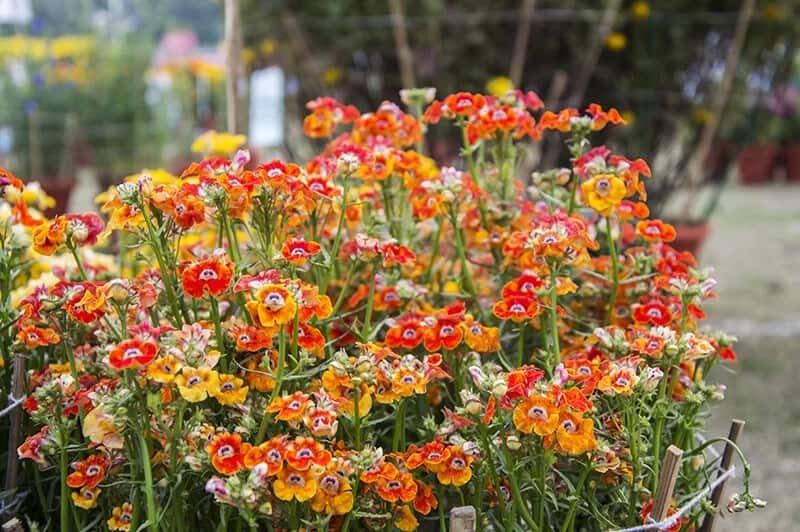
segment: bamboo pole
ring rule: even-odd
[[[719,88],[715,93],[711,108],[711,116],[701,132],[697,147],[690,159],[687,170],[688,178],[688,196],[683,208],[682,217],[688,220],[691,207],[694,203],[703,179],[703,167],[713,140],[719,125],[721,115],[725,108],[730,97],[741,53],[753,15],[755,6],[755,0],[743,0],[738,15],[734,33],[733,41],[726,58],[724,76]]]
[[[520,10],[520,18],[518,24],[510,66],[509,73],[514,87],[521,88],[522,77],[526,60],[531,27],[531,21],[535,8],[536,0],[523,0]]]
[[[735,451],[734,447],[746,423],[742,420],[734,419],[731,424],[728,437],[729,442],[725,446],[721,460],[718,476],[723,474],[730,468],[733,457]],[[716,516],[718,512],[715,511],[705,516],[701,527],[698,532],[712,532]],[[717,509],[724,491],[725,483],[724,481],[717,485],[711,494],[711,504]]]
[[[606,39],[612,28],[621,7],[622,0],[608,0],[599,24],[597,27],[597,31],[588,51],[584,56],[584,60],[581,65],[577,73],[577,78],[571,95],[568,101],[568,106],[573,107],[580,105],[584,97],[590,81],[598,63]]]
[[[402,0],[389,0],[389,4],[393,22],[392,26],[397,55],[401,73],[401,80],[404,88],[415,88],[416,86],[413,65],[413,54],[409,45],[406,26],[406,21],[403,9],[403,4]]]
[[[664,520],[671,503],[673,491],[676,483],[683,451],[674,445],[670,445],[666,450],[652,509],[650,517],[657,522]]]
[[[20,440],[22,425],[22,410],[20,405],[9,414],[8,454],[7,458],[6,475],[4,485],[4,491],[9,492],[16,489],[18,485],[19,461],[17,454],[17,449],[20,444]],[[22,397],[24,393],[25,373],[25,360],[21,354],[17,354],[14,358],[13,366],[14,378],[12,386],[13,391],[11,400],[16,400]]]
[[[225,0],[225,39],[226,65],[226,95],[227,127],[228,133],[241,133],[241,101],[239,91],[239,83],[242,75],[241,60],[242,41],[240,4],[239,0]]]
[[[476,529],[476,511],[474,507],[470,506],[454,507],[450,512],[449,532],[474,532]]]

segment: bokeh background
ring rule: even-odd
[[[300,130],[305,102],[324,93],[368,111],[408,86],[436,87],[440,96],[459,89],[500,94],[512,87],[535,90],[551,109],[598,102],[621,110],[630,126],[614,129],[602,141],[628,157],[645,157],[655,169],[648,186],[651,211],[677,225],[684,247],[697,249],[703,263],[715,265],[719,299],[713,306],[711,323],[740,337],[736,370],[718,377],[728,385],[727,398],[714,415],[710,428],[721,435],[733,416],[748,420],[743,442],[753,461],[755,492],[771,503],[762,513],[727,520],[719,527],[726,530],[790,530],[800,526],[800,404],[793,393],[800,374],[800,65],[800,1],[745,0],[461,0],[0,0],[0,163],[27,180],[37,180],[57,201],[56,210],[92,209],[94,194],[118,180],[145,167],[179,172],[191,159],[190,143],[201,131],[230,127],[249,135],[256,158],[282,157],[302,161],[316,149]],[[519,174],[567,162],[561,144],[531,143]],[[426,148],[442,161],[458,159],[458,140],[437,132]],[[241,18],[225,30],[225,6],[239,3]]]

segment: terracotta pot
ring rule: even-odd
[[[72,192],[78,180],[74,177],[66,177],[64,178],[43,178],[31,179],[31,181],[38,181],[45,192],[55,199],[55,206],[45,212],[46,216],[51,217],[58,214],[62,214],[66,212]]]
[[[753,144],[744,148],[740,154],[738,160],[738,164],[741,184],[749,185],[762,184],[771,180],[774,169],[776,165],[779,152],[779,147],[774,144]]]
[[[783,150],[783,160],[785,168],[787,181],[794,183],[800,183],[800,142],[795,142],[785,146]]]
[[[677,235],[675,240],[670,245],[679,251],[688,251],[696,256],[701,249],[703,244],[710,233],[710,227],[708,223],[694,224],[679,224],[674,224]]]

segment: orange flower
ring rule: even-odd
[[[34,349],[36,348],[59,343],[61,339],[57,332],[51,328],[40,328],[32,325],[20,327],[17,334],[17,339],[23,343],[29,349]]]
[[[365,469],[360,476],[360,480],[366,484],[373,484],[383,480],[391,480],[397,478],[399,472],[396,466],[388,462],[384,459],[380,459]]]
[[[436,471],[438,481],[443,485],[452,485],[456,487],[462,486],[468,482],[472,476],[472,471],[470,466],[474,458],[466,453],[458,446],[451,446],[449,456]]]
[[[313,404],[309,399],[309,395],[297,390],[291,395],[274,398],[267,408],[266,412],[275,414],[276,420],[286,421],[294,426],[301,421],[304,414],[309,407]]]
[[[250,444],[243,443],[239,434],[222,433],[215,436],[213,438],[205,448],[206,453],[210,456],[212,464],[219,473],[229,476],[238,473],[244,466],[244,458],[250,449]]]
[[[486,353],[498,351],[500,348],[500,340],[499,329],[496,327],[488,327],[481,324],[468,317],[464,324],[465,338],[465,342],[470,349],[480,353]]]
[[[318,358],[323,358],[324,354],[325,338],[322,332],[317,328],[304,323],[300,323],[297,330],[298,336],[298,345],[302,348],[308,351]],[[286,328],[289,338],[293,340],[294,327],[292,323],[288,323]]]
[[[633,369],[625,366],[617,366],[612,371],[601,378],[597,385],[597,389],[609,395],[616,395],[614,394],[629,396],[632,392],[634,387],[637,383],[639,378]]]
[[[426,393],[428,381],[423,374],[411,368],[401,367],[393,372],[392,377],[392,389],[395,394],[400,397],[409,397],[415,394],[421,395]]]
[[[353,416],[355,406],[354,401],[355,393],[353,384],[348,376],[337,376],[332,367],[330,367],[323,373],[322,380],[322,385],[334,401],[338,404],[340,411]],[[372,405],[372,394],[370,388],[367,384],[362,382],[359,387],[359,416],[363,417],[367,415],[371,409]]]
[[[294,238],[284,242],[281,249],[281,253],[284,258],[294,266],[300,266],[304,264],[313,256],[321,252],[321,247],[317,242],[311,241],[307,241],[301,238]]]
[[[545,436],[551,434],[556,430],[559,420],[559,410],[552,398],[550,397],[534,395],[525,399],[514,408],[513,415],[513,422],[517,429],[524,433],[535,433],[540,436]]]
[[[109,460],[100,454],[92,455],[85,459],[74,464],[75,471],[68,476],[66,481],[68,486],[72,488],[80,488],[85,487],[89,489],[95,488],[103,479],[109,465]]]
[[[313,472],[309,470],[303,471],[298,471],[287,467],[282,470],[278,475],[273,484],[273,490],[276,497],[281,500],[288,501],[295,499],[300,502],[304,502],[313,498],[318,489],[318,482]]]
[[[425,484],[420,481],[416,481],[418,488],[416,497],[413,504],[414,509],[419,513],[423,515],[427,515],[434,509],[438,508],[438,501],[435,495],[433,486]]]
[[[272,331],[254,326],[234,325],[228,329],[228,334],[235,340],[237,348],[241,351],[252,352],[259,351],[272,345]]]
[[[451,350],[456,348],[461,342],[464,336],[463,327],[461,323],[461,317],[457,315],[444,315],[438,317],[436,323],[425,331],[424,336],[424,346],[427,351],[434,352],[444,349]]]
[[[88,324],[92,323],[103,315],[106,309],[106,303],[105,290],[99,284],[91,282],[85,282],[80,284],[73,294],[69,297],[65,304],[65,308],[70,316],[77,321]]]
[[[277,352],[273,351],[268,351],[266,355],[249,358],[245,363],[245,372],[244,377],[250,387],[260,392],[268,392],[273,390],[275,385],[275,379],[273,375],[273,371],[277,363]],[[266,367],[263,367],[266,362]]]
[[[147,377],[153,381],[162,384],[168,384],[174,381],[175,377],[181,370],[183,366],[180,360],[171,355],[167,355],[156,359],[147,367]]]
[[[109,364],[114,368],[119,370],[123,369],[140,367],[149,364],[156,356],[158,349],[157,344],[151,341],[146,341],[136,338],[124,340],[115,346],[109,353]]]
[[[249,388],[243,385],[244,381],[234,375],[226,374],[219,374],[219,390],[212,396],[222,405],[241,405],[245,401]]]
[[[225,257],[212,256],[208,258],[193,262],[181,267],[181,281],[185,292],[191,297],[199,298],[205,295],[216,296],[220,295],[229,287],[233,274],[233,264]]]
[[[353,508],[354,498],[351,487],[345,478],[337,474],[337,472],[330,469],[319,478],[318,485],[318,489],[316,494],[311,502],[311,507],[315,512],[336,515],[343,515],[348,513]]]
[[[322,437],[333,438],[336,434],[338,427],[337,412],[321,408],[315,408],[305,414],[303,418],[304,426],[316,437]]]
[[[496,317],[506,320],[509,319],[517,323],[531,320],[538,316],[542,311],[542,309],[536,297],[520,295],[516,295],[505,298],[494,305],[493,312]]]
[[[436,471],[450,458],[451,448],[439,439],[427,443],[421,448],[411,445],[403,460],[404,464],[410,469],[415,469],[423,465],[431,471]]]
[[[251,469],[261,462],[267,465],[267,476],[273,476],[282,470],[288,443],[287,442],[288,437],[282,435],[273,438],[256,447],[252,447],[245,456],[244,463],[246,467]]]
[[[393,525],[403,532],[412,532],[418,529],[419,523],[410,507],[406,505],[402,505],[397,508],[396,514],[393,523]]]
[[[44,221],[37,226],[33,231],[32,239],[33,241],[33,249],[37,252],[43,255],[52,255],[57,251],[60,246],[66,242],[66,234],[68,223],[67,219],[62,216],[58,216],[52,221]]]
[[[573,455],[579,455],[593,450],[597,445],[594,434],[593,422],[591,418],[580,418],[570,413],[562,411],[558,426],[556,433],[556,440],[558,444],[558,448],[566,454]]]
[[[395,325],[388,329],[385,340],[387,345],[392,348],[403,347],[407,349],[414,349],[422,343],[424,334],[424,330],[422,326],[422,315],[413,314],[407,314],[396,320]]]
[[[320,443],[311,438],[302,437],[298,437],[287,446],[286,450],[285,459],[288,466],[298,471],[305,471],[313,466],[320,467],[325,467],[330,463],[332,456],[330,452]]]
[[[404,502],[412,502],[416,497],[418,487],[413,477],[410,473],[401,473],[394,479],[379,478],[376,484],[376,490],[379,496],[387,502],[394,503],[401,499]]]
[[[93,488],[83,487],[77,492],[73,492],[71,495],[71,499],[75,505],[85,510],[91,509],[97,506],[97,501],[101,491],[101,488]]]
[[[465,92],[461,92],[449,95],[444,99],[443,106],[443,113],[449,116],[469,116],[475,114],[485,106],[486,102],[486,98],[479,94],[473,94]]]
[[[248,310],[255,321],[263,327],[271,328],[285,324],[292,320],[297,310],[297,304],[294,297],[291,292],[281,285],[273,284],[267,284],[258,289],[255,295],[256,300],[248,302],[246,305]]]
[[[637,223],[636,228],[638,234],[643,238],[651,242],[656,242],[660,241],[665,242],[670,242],[674,241],[677,235],[675,229],[672,225],[665,223],[660,220],[644,220]]]

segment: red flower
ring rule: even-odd
[[[85,213],[83,214],[66,214],[65,217],[67,221],[67,233],[75,244],[80,246],[85,245],[91,245],[95,244],[104,227],[102,219],[95,213]]]
[[[674,241],[676,237],[676,233],[675,228],[671,225],[663,222],[660,220],[656,219],[654,220],[645,220],[638,222],[636,226],[637,232],[642,238],[651,242],[658,242],[656,241],[669,242]]]
[[[115,346],[109,353],[109,364],[116,369],[123,369],[139,367],[149,364],[155,357],[158,351],[158,345],[151,341],[144,341],[138,338],[124,340]]]
[[[499,318],[505,320],[511,319],[513,321],[518,323],[532,319],[539,315],[542,311],[537,298],[523,295],[517,296],[510,296],[495,304],[493,310],[494,315]]]
[[[649,323],[653,325],[663,326],[669,324],[672,319],[672,314],[666,305],[657,301],[654,301],[643,304],[633,305],[633,319],[640,323]]]
[[[80,488],[85,487],[89,489],[94,489],[103,479],[109,464],[109,460],[103,456],[98,454],[89,456],[88,458],[75,464],[75,471],[68,476],[66,481],[68,486],[72,488]]]
[[[237,434],[224,433],[216,435],[206,447],[205,450],[211,458],[212,464],[217,471],[225,475],[234,475],[244,467],[244,459],[250,448],[250,444],[241,442],[241,436]]]
[[[203,297],[206,293],[212,296],[218,296],[226,290],[230,283],[234,272],[232,263],[225,257],[212,256],[208,258],[193,262],[181,267],[181,279],[184,290],[189,296],[197,298]]]
[[[426,350],[430,352],[435,352],[444,349],[452,350],[456,348],[462,341],[464,334],[460,316],[447,315],[438,317],[436,323],[424,332],[424,345]]]

